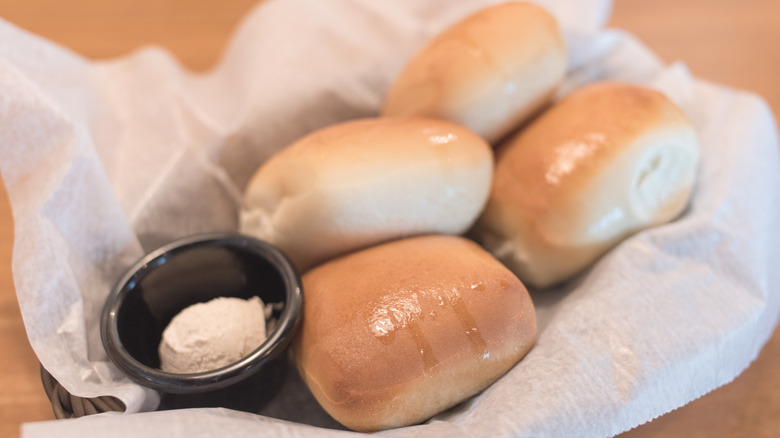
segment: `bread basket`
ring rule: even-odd
[[[75,396],[67,391],[46,369],[41,366],[40,371],[42,383],[46,394],[51,403],[53,412],[57,419],[76,418],[89,415],[112,411],[122,412],[126,409],[122,402],[114,397],[108,396],[104,396],[93,398],[87,398]]]

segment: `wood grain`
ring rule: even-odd
[[[188,68],[197,71],[206,70],[216,62],[240,19],[256,4],[256,0],[75,0],[65,2],[53,0],[1,0],[0,16],[18,26],[49,39],[91,59],[104,59],[123,55],[148,44],[156,44],[168,49]],[[667,62],[683,60],[697,77],[754,92],[768,100],[777,118],[780,113],[780,1],[771,0],[616,0],[610,26],[625,29],[635,34]],[[621,436],[628,438],[671,437],[780,437],[780,332],[776,332],[753,366],[733,382],[677,410]],[[18,437],[21,423],[54,418],[40,383],[37,360],[27,340],[15,295],[11,273],[13,222],[4,186],[0,185],[0,352],[0,437]]]

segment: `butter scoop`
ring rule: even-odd
[[[233,297],[220,297],[204,303],[197,303],[186,308],[174,317],[164,331],[159,349],[162,370],[167,372],[185,374],[209,371],[226,366],[237,361],[259,347],[266,338],[266,316],[263,302],[256,296],[246,300]]]

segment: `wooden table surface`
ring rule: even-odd
[[[752,91],[764,97],[772,107],[777,120],[780,113],[780,0],[616,0],[610,26],[625,29],[635,34],[666,61],[683,60],[697,77],[733,87]],[[90,58],[98,59],[119,56],[146,44],[158,44],[173,52],[186,67],[201,71],[213,66],[240,18],[256,4],[258,0],[227,0],[218,2],[207,0],[0,0],[0,17],[17,25],[54,41]],[[733,382],[677,410],[627,433],[623,437],[780,437],[780,334],[778,330],[752,366]],[[13,223],[5,188],[0,184],[0,352],[0,437],[18,437],[20,423],[54,419],[40,382],[37,360],[27,340],[16,299],[11,272],[11,257],[13,242]]]

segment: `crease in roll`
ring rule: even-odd
[[[694,185],[699,153],[698,139],[694,128],[682,111],[660,92],[636,85],[617,83],[596,83],[577,90],[543,114],[523,131],[503,145],[497,156],[497,163],[489,201],[471,235],[514,271],[522,280],[535,287],[547,287],[564,281],[587,267],[622,240],[643,229],[668,222],[679,216],[689,201]]]

